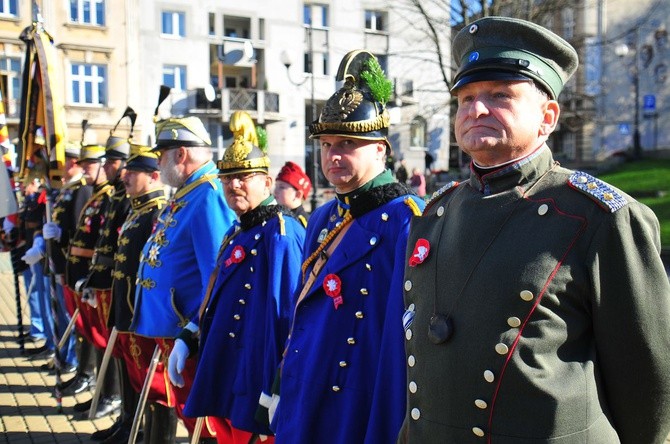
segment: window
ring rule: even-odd
[[[386,26],[385,13],[380,11],[366,10],[365,13],[365,29],[369,31],[376,31],[380,32],[382,31],[386,31]]]
[[[421,117],[415,117],[412,121],[410,125],[410,143],[411,147],[426,147],[426,132],[427,124],[425,120]]]
[[[70,0],[70,21],[74,23],[86,24],[90,25],[101,26],[105,26],[104,0]]]
[[[316,27],[328,27],[328,9],[326,5],[312,4],[306,4],[303,9],[304,13],[304,25]]]
[[[564,8],[561,12],[563,28],[563,38],[568,39],[572,39],[574,36],[575,25],[574,12],[572,8]]]
[[[309,52],[305,52],[303,60],[304,72],[305,74],[324,75],[328,75],[329,71],[329,58],[327,53],[314,52],[314,66],[312,66]]]
[[[209,36],[214,36],[216,35],[215,22],[215,13],[209,13],[208,16],[208,32]]]
[[[0,0],[0,16],[4,16],[17,17],[18,15],[18,0]]]
[[[163,70],[163,84],[171,87],[177,90],[186,90],[186,66],[180,65],[164,65]]]
[[[185,37],[185,12],[166,11],[162,11],[162,35],[167,36],[181,37]]]
[[[1,59],[0,60],[0,75],[7,78],[7,89],[5,92],[7,101],[10,103],[10,110],[5,110],[9,115],[14,114],[11,108],[11,104],[21,99],[21,59],[17,57],[16,58],[10,57],[6,57]]]
[[[106,66],[102,65],[79,63],[73,63],[71,67],[71,100],[73,104],[84,105],[92,105],[101,106],[106,104],[107,92],[107,71]]]

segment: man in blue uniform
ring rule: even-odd
[[[228,207],[224,199],[222,183],[217,177],[218,171],[212,160],[211,141],[201,121],[195,117],[171,118],[157,123],[157,143],[153,150],[161,153],[159,165],[163,182],[178,189],[160,216],[154,231],[143,248],[139,266],[134,315],[130,330],[139,335],[154,338],[167,359],[172,348],[174,339],[189,322],[198,324],[198,312],[211,273],[214,268],[219,247],[226,231],[233,225],[236,216]],[[195,370],[195,359],[188,359],[183,374],[187,382],[184,387],[174,387],[168,399],[184,422],[189,432],[193,431],[195,420],[186,418],[181,414]],[[202,436],[208,436],[206,429]]]
[[[395,439],[402,423],[405,403],[405,374],[402,320],[402,275],[410,217],[420,214],[424,203],[404,184],[399,184],[385,167],[390,148],[387,138],[389,118],[385,105],[393,89],[375,58],[369,51],[357,50],[347,54],[341,62],[336,79],[346,83],[327,102],[319,119],[311,125],[311,135],[320,140],[322,171],[336,189],[337,197],[312,213],[307,229],[301,291],[296,296],[297,304],[281,370],[280,398],[274,421],[277,442],[294,444],[318,442],[345,443],[389,443]]]
[[[270,162],[249,114],[239,111],[232,115],[230,125],[234,138],[233,144],[228,148],[218,166],[228,205],[237,214],[238,222],[226,234],[203,306],[204,312],[200,320],[201,338],[195,339],[192,326],[187,326],[177,340],[169,362],[170,378],[175,385],[183,385],[181,374],[185,357],[199,347],[199,359],[195,379],[186,405],[185,414],[196,417],[208,415],[219,443],[248,443],[253,435],[270,435],[267,418],[260,422],[254,419],[260,403],[269,406],[272,384],[288,332],[289,317],[292,309],[292,295],[299,281],[305,229],[288,208],[278,205],[271,192],[273,180],[268,174]]]
[[[651,210],[620,191],[590,175],[561,167],[552,157],[547,141],[556,127],[560,111],[557,96],[578,66],[577,52],[565,40],[537,24],[511,18],[486,17],[459,31],[453,42],[453,55],[458,66],[452,90],[459,101],[454,130],[460,147],[472,158],[470,180],[445,186],[433,196],[422,217],[412,220],[405,274],[406,332],[408,406],[400,441],[414,443],[608,443],[655,444],[665,442],[670,425],[670,285],[660,257],[659,223]]]

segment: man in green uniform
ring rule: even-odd
[[[408,244],[404,286],[408,400],[406,418],[398,440],[414,443],[660,443],[666,439],[670,426],[670,287],[660,256],[659,223],[651,210],[619,190],[583,172],[567,170],[554,161],[546,140],[556,128],[560,111],[556,97],[578,66],[577,53],[567,42],[539,25],[511,18],[489,17],[478,20],[458,33],[453,42],[453,54],[458,66],[452,90],[459,102],[454,126],[458,144],[473,159],[469,181],[449,184],[434,194],[422,216],[413,218]]]

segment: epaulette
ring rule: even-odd
[[[414,216],[420,216],[422,215],[422,211],[417,204],[415,200],[410,197],[406,197],[403,202],[409,207],[412,212]]]
[[[282,213],[280,212],[276,214],[279,220],[280,232],[281,237],[286,235],[285,224],[284,218]]]
[[[612,213],[624,207],[628,202],[624,196],[608,184],[584,172],[576,171],[570,176],[568,183],[570,187],[579,191],[590,197],[604,209]]]
[[[452,191],[461,183],[457,181],[451,181],[435,191],[427,201],[425,206],[424,211],[425,212],[438,200],[448,192]]]

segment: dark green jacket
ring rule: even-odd
[[[662,443],[670,430],[670,285],[660,257],[659,223],[651,210],[618,190],[586,174],[563,169],[554,162],[547,146],[517,163],[482,177],[473,172],[469,181],[440,190],[421,216],[413,218],[407,253],[408,265],[420,237],[429,243],[428,257],[405,268],[405,317],[408,372],[408,410],[399,442],[422,443],[590,443]],[[452,338],[437,345],[428,339],[429,322],[435,312],[450,318],[454,328]]]

